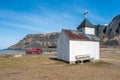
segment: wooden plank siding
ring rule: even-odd
[[[58,55],[58,59],[64,60],[68,62],[69,62],[69,38],[65,32],[63,31],[60,35],[58,40],[57,43],[57,47]]]
[[[75,56],[77,55],[81,55],[90,54],[91,57],[95,57],[96,60],[99,59],[99,42],[85,41],[72,41],[71,39],[70,44],[70,62],[75,61],[76,61]]]

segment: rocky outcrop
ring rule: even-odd
[[[41,34],[31,34],[27,35],[24,39],[20,41],[16,44],[12,46],[11,46],[7,49],[28,49],[39,48],[43,47],[41,48],[47,48],[52,47],[50,48],[55,47],[56,47],[56,43],[59,35],[59,33],[55,32],[57,33],[53,33]]]
[[[102,25],[95,25],[95,32],[96,36],[100,38],[101,40],[105,37],[106,29],[108,26]]]
[[[113,18],[113,19],[109,24],[107,28],[106,26],[106,31],[104,36],[103,39],[102,43],[104,43],[104,45],[115,46],[119,46],[120,44],[120,15],[119,15]]]
[[[96,36],[98,36],[101,40],[101,45],[114,46],[119,46],[120,44],[120,15],[119,15],[115,17],[114,17],[112,21],[108,24],[108,26],[101,25],[97,25],[95,26]]]

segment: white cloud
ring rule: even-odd
[[[0,11],[0,17],[4,19],[5,20],[0,20],[0,24],[6,25],[6,26],[19,28],[33,31],[40,32],[48,32],[59,31],[64,27],[68,27],[66,26],[70,24],[70,19],[73,19],[71,15],[66,13],[61,12],[57,13],[55,12],[54,14],[54,11],[50,11],[48,14],[48,12],[45,8],[44,12],[47,13],[43,16],[38,14],[28,13],[20,13],[8,10],[6,11]],[[9,15],[7,14],[8,12],[9,14]]]
[[[27,30],[35,31],[39,31],[37,30],[39,29],[35,28],[36,26],[25,25],[23,24],[15,23],[3,21],[0,21],[0,24],[5,25],[10,27],[19,28]]]

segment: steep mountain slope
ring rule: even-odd
[[[105,42],[103,41],[101,42],[105,43],[105,45],[113,46],[117,46],[120,45],[120,15],[119,15],[115,17],[114,17],[112,21],[111,21],[106,29],[106,30],[103,40],[107,39],[106,40]]]
[[[7,49],[26,49],[37,48],[46,47],[44,48],[51,47],[56,47],[57,37],[58,39],[59,33],[55,32],[57,33],[53,33],[41,34],[31,34],[27,35],[24,39],[20,41],[16,44],[12,46],[11,46]]]
[[[114,17],[112,21],[107,25],[109,26],[101,25],[95,25],[95,30],[96,36],[98,36],[101,40],[101,45],[110,46],[119,46],[120,44],[120,15],[119,15],[115,17]]]

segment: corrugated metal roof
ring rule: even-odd
[[[77,28],[78,29],[85,27],[92,27],[93,28],[94,27],[92,23],[91,23],[86,17],[83,21]]]
[[[71,40],[82,40],[95,41],[100,41],[100,39],[93,35],[87,35],[89,34],[86,35],[78,31],[74,30],[63,30],[68,36],[70,39]]]
[[[87,35],[89,34],[85,35],[91,40],[95,41],[99,41],[101,40],[97,37],[93,35]]]

